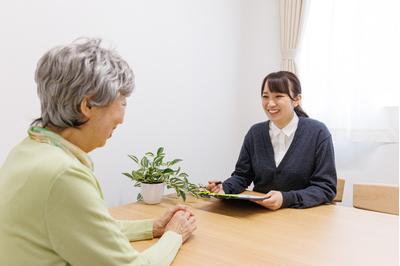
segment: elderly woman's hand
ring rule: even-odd
[[[182,211],[177,211],[169,222],[166,227],[166,231],[170,230],[175,232],[181,235],[182,237],[182,241],[185,242],[192,234],[197,227],[195,217],[188,212]]]
[[[188,213],[189,217],[193,216],[194,215],[191,209],[187,206],[179,204],[173,207],[168,210],[158,219],[154,221],[153,226],[153,237],[160,237],[166,231],[165,228],[172,218],[176,212],[181,211]]]

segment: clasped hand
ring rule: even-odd
[[[177,233],[181,235],[184,243],[197,228],[195,216],[189,207],[180,204],[175,206],[167,211],[158,219],[154,221],[153,226],[153,237],[158,237],[162,236],[165,232],[169,230]]]

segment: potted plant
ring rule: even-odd
[[[138,168],[128,173],[122,173],[136,183],[133,185],[136,187],[141,187],[141,193],[138,193],[137,200],[142,200],[149,204],[155,204],[160,203],[163,195],[165,185],[169,188],[175,189],[177,196],[182,198],[185,202],[186,198],[186,194],[189,193],[195,197],[199,197],[200,187],[189,182],[188,179],[188,175],[184,172],[182,172],[180,167],[177,167],[178,163],[182,161],[181,159],[174,159],[169,161],[165,161],[165,155],[164,148],[160,146],[155,154],[151,152],[148,152],[140,159],[132,154],[127,156],[134,161]]]

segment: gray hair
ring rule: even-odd
[[[134,75],[128,64],[114,51],[100,47],[101,39],[80,39],[72,44],[56,47],[50,50],[42,56],[37,65],[35,76],[35,80],[37,84],[37,91],[41,104],[41,117],[35,120],[32,124],[44,126],[51,125],[61,129],[72,127],[77,127],[85,123],[85,119],[80,110],[80,104],[86,95],[88,99],[89,106],[103,107],[111,104],[118,95],[129,96],[134,88]]]

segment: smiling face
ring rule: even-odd
[[[265,83],[262,94],[262,105],[264,110],[268,117],[278,128],[282,128],[286,126],[292,119],[294,115],[294,108],[298,106],[302,97],[299,94],[295,97],[290,97],[288,94],[279,92],[271,92],[271,91],[268,85],[268,79]]]
[[[112,103],[107,106],[103,107],[90,107],[88,121],[80,127],[87,137],[86,144],[89,150],[104,146],[107,140],[107,139],[111,137],[114,130],[118,125],[123,123],[125,113],[126,103],[126,96],[118,95],[116,99]]]

